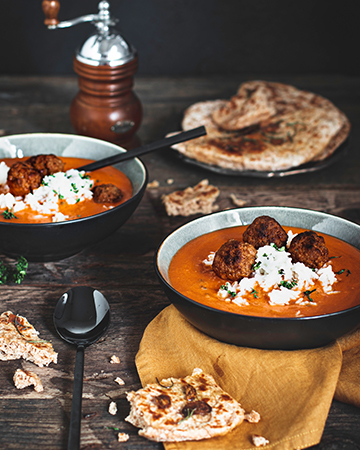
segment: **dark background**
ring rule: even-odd
[[[358,2],[354,0],[337,1],[309,0],[297,1],[287,0],[111,0],[111,13],[120,20],[118,30],[137,48],[139,55],[139,74],[167,76],[175,75],[194,76],[232,74],[331,74],[360,75],[359,50],[359,26]],[[72,74],[72,56],[75,50],[95,30],[91,24],[81,24],[71,28],[50,31],[45,26],[41,0],[2,0],[0,20],[1,54],[1,66],[0,71],[1,75]],[[79,16],[98,12],[98,0],[61,0],[59,20],[68,20]]]

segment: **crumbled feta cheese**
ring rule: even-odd
[[[256,289],[260,288],[269,296],[269,304],[274,305],[287,305],[292,301],[296,301],[296,303],[304,303],[317,304],[304,297],[304,291],[310,291],[316,281],[320,281],[323,292],[328,293],[332,293],[332,286],[337,280],[330,263],[317,270],[312,269],[299,262],[292,264],[291,255],[283,248],[278,249],[274,244],[259,247],[254,264],[254,271],[252,275],[233,283],[227,282],[218,290],[218,297],[226,301],[231,301],[239,306],[243,306],[248,304],[245,296],[249,294],[257,295]],[[215,258],[212,251],[207,259],[202,262],[206,265],[209,265],[210,258]],[[288,234],[289,238],[295,237],[291,230]]]
[[[203,261],[204,264],[208,266],[210,266],[214,263],[213,262],[215,256],[215,252],[210,252],[210,253],[206,259],[204,260]]]
[[[65,172],[59,172],[44,177],[41,185],[31,193],[27,194],[24,198],[20,197],[15,197],[10,193],[0,194],[0,208],[5,209],[7,208],[17,212],[29,207],[35,212],[52,216],[52,222],[65,221],[68,217],[59,212],[59,202],[63,201],[70,205],[73,205],[86,199],[92,199],[92,194],[93,180],[86,176],[84,171],[79,171],[75,169],[71,169]],[[0,185],[2,174],[5,170],[0,163]]]
[[[0,185],[5,185],[7,181],[7,177],[9,169],[10,169],[6,164],[6,163],[2,161],[0,164]]]

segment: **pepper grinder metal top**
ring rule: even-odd
[[[59,22],[57,17],[60,7],[59,0],[43,0],[42,5],[45,16],[45,24],[50,29],[67,28],[81,23],[90,22],[95,26],[95,32],[88,37],[75,51],[73,60],[75,72],[79,75],[79,91],[71,104],[70,113],[72,124],[77,133],[106,140],[130,148],[138,144],[135,134],[140,125],[142,118],[142,109],[140,101],[132,90],[133,84],[133,76],[137,69],[138,56],[135,48],[113,27],[118,23],[118,19],[111,17],[109,2],[102,0],[98,5],[99,10],[98,14],[89,14],[70,20]]]

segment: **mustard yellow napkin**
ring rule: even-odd
[[[155,378],[182,377],[191,374],[194,368],[199,368],[212,375],[221,387],[239,401],[246,412],[254,410],[260,413],[262,419],[256,424],[245,422],[224,436],[207,440],[165,444],[166,450],[207,450],[251,450],[255,448],[251,440],[251,435],[261,435],[270,441],[267,448],[291,450],[305,448],[316,444],[320,441],[331,403],[334,398],[360,406],[360,330],[349,335],[326,347],[308,350],[294,351],[276,351],[252,349],[223,343],[209,337],[190,325],[172,305],[164,310],[149,324],[144,333],[136,359],[136,364],[142,385],[156,382]]]

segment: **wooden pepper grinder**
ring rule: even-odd
[[[46,18],[44,23],[49,29],[66,28],[80,23],[89,22],[95,24],[96,30],[75,52],[73,59],[74,70],[79,76],[79,91],[72,102],[70,110],[70,118],[75,131],[79,134],[97,138],[112,142],[129,149],[140,144],[135,134],[139,127],[142,119],[142,105],[133,90],[133,76],[137,70],[138,64],[138,58],[136,50],[112,27],[119,21],[110,16],[109,3],[103,0],[98,5],[99,13],[87,15],[68,21],[59,22],[57,18],[61,3],[57,0],[43,0],[42,7]]]

